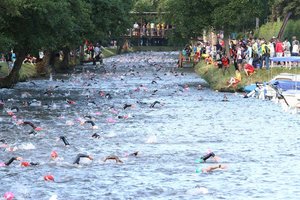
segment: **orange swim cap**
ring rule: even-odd
[[[27,167],[31,165],[30,164],[29,162],[21,162],[21,166],[23,167]]]
[[[54,181],[54,177],[51,175],[45,175],[44,178],[45,181]]]

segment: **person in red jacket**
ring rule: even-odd
[[[229,70],[230,62],[230,61],[226,54],[224,54],[221,60],[222,61],[223,71],[223,75],[225,75],[225,74],[226,69],[229,74],[228,68]]]
[[[247,76],[251,76],[255,71],[255,68],[251,65],[247,63],[244,65],[244,70]]]
[[[283,43],[278,39],[276,42],[275,49],[276,57],[283,57],[284,51]],[[282,64],[281,61],[280,63]]]

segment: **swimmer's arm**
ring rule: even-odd
[[[8,166],[14,161],[17,160],[22,160],[22,158],[20,157],[12,157],[8,162],[4,163],[7,167]]]
[[[220,157],[216,156],[213,157],[213,158],[215,162],[219,162],[220,161]]]

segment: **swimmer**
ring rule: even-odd
[[[153,91],[152,94],[152,95],[156,95],[155,94],[158,90],[157,89]]]
[[[130,156],[134,156],[134,157],[138,156],[139,151],[137,151],[128,155]]]
[[[85,115],[84,118],[87,118],[89,120],[93,120],[94,118],[93,117],[89,115]]]
[[[126,108],[131,108],[133,106],[130,104],[125,104],[123,107],[124,111]]]
[[[76,103],[76,102],[68,99],[66,99],[66,102],[71,105],[77,104]]]
[[[56,151],[52,151],[50,155],[51,159],[54,160],[59,157],[58,156],[58,155]]]
[[[197,87],[198,90],[202,90],[203,88],[203,87],[200,83]]]
[[[105,95],[105,98],[110,99],[112,99],[112,97],[109,93]]]
[[[90,156],[85,154],[78,154],[75,159],[73,163],[74,164],[79,164],[80,160],[80,158],[87,158],[91,160],[92,160],[94,159]]]
[[[15,161],[20,161],[23,159],[20,157],[12,157],[10,160],[4,163],[0,163],[0,166],[8,166],[14,162]]]
[[[23,125],[28,125],[32,127],[35,131],[39,131],[43,129],[40,127],[35,126],[32,122],[26,121],[22,122],[19,123]]]
[[[64,142],[65,146],[69,146],[70,145],[65,136],[60,136],[59,139],[60,139]]]
[[[207,167],[202,169],[203,174],[204,173],[211,172],[217,170],[222,170],[227,169],[227,166],[225,165],[218,164],[220,165],[209,166]]]
[[[92,135],[92,137],[98,139],[102,137],[98,134],[96,133],[95,133]]]
[[[212,152],[209,153],[203,156],[198,160],[196,161],[198,162],[202,163],[200,162],[207,162],[205,161],[212,157],[217,163],[219,159],[219,157],[218,157]]]
[[[148,103],[140,101],[137,101],[135,102],[141,105],[146,105]]]
[[[19,112],[19,108],[16,106],[15,106],[11,108],[10,111],[16,113],[14,112]]]
[[[156,84],[158,83],[154,80],[150,83],[152,84]]]
[[[228,100],[227,96],[225,95],[227,94],[224,94],[223,99],[222,101],[225,102],[229,101]]]
[[[40,163],[29,162],[23,161],[22,163],[21,161],[21,166],[24,167],[34,166],[38,166],[39,164]]]
[[[105,163],[107,160],[115,160],[117,164],[118,163],[122,163],[124,162],[120,160],[118,156],[117,156],[111,155],[113,156],[107,156],[104,160]]]
[[[160,104],[160,102],[158,101],[156,101],[150,105],[150,108],[155,108],[153,107],[157,104]]]
[[[90,120],[86,120],[88,121],[83,122],[83,124],[90,123],[92,125],[92,129],[98,129],[98,126],[95,125],[94,121]]]

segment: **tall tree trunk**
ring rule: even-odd
[[[0,79],[0,88],[12,88],[19,80],[19,72],[23,63],[24,60],[26,56],[26,51],[22,50],[18,53],[17,51],[16,53],[17,57],[12,70],[10,72],[8,76],[1,78]]]
[[[124,38],[119,38],[117,41],[117,54],[121,54],[124,44],[124,40],[125,42]]]
[[[63,50],[63,60],[61,64],[60,69],[63,71],[67,71],[69,69],[70,53],[70,49],[67,47],[65,47],[61,50]]]
[[[49,61],[49,65],[54,68],[56,57],[56,52],[55,51],[51,51],[49,57],[50,55]]]

